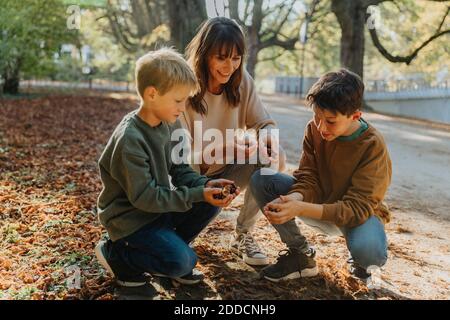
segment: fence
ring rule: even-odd
[[[119,82],[107,80],[98,79],[89,80],[76,82],[55,81],[51,80],[24,80],[20,81],[20,88],[24,89],[27,88],[43,88],[47,87],[50,88],[73,89],[103,90],[108,91],[135,92],[135,88],[134,84],[130,82]]]
[[[445,91],[450,89],[450,80],[444,80],[439,82],[435,81],[428,81],[420,79],[421,80],[369,80],[365,81],[365,93],[380,92],[397,92],[428,91],[433,90],[438,91],[442,90]],[[303,97],[305,95],[313,84],[319,78],[309,77],[305,77],[302,82],[301,77],[291,76],[279,76],[271,78],[271,84],[274,93],[280,93],[291,94],[300,96],[300,86],[302,86],[301,92]],[[266,83],[265,87],[268,88],[269,84]],[[267,82],[269,79],[263,80]],[[270,89],[266,89],[266,91],[270,91]]]
[[[428,120],[443,123],[450,124],[450,80],[429,82],[424,80],[367,80],[365,83],[365,92],[364,97],[366,102],[375,111],[390,114]],[[264,85],[264,93],[278,93],[294,95],[300,97],[300,77],[275,77],[261,81]],[[303,98],[317,78],[305,78],[303,82],[302,94]]]

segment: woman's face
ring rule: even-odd
[[[208,59],[209,79],[208,86],[208,90],[214,93],[220,93],[221,91],[222,85],[226,84],[230,79],[233,73],[238,69],[240,65],[243,57],[239,55],[235,46],[232,51],[231,56],[227,56],[226,51],[219,52],[213,53]]]

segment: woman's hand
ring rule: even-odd
[[[247,139],[235,137],[233,141],[228,141],[224,144],[222,143],[218,143],[213,145],[209,145],[204,149],[203,160],[203,164],[200,165],[201,172],[206,172],[209,167],[212,163],[219,164],[226,164],[237,163],[237,159],[241,160],[247,160],[256,154],[258,148],[258,144],[255,138],[252,137]]]
[[[234,147],[235,160],[239,159],[242,157],[246,157],[243,159],[247,160],[254,156],[256,153],[258,149],[258,143],[256,139],[252,136],[248,135],[250,136],[246,136],[243,138],[236,138],[235,141],[235,149]]]
[[[260,136],[260,143],[259,147],[262,158],[269,159],[271,163],[274,162],[279,162],[280,151],[280,147],[279,142],[277,137],[269,133],[269,134],[264,135]]]

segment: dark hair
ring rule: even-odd
[[[198,93],[189,99],[192,106],[195,111],[201,114],[206,114],[207,110],[203,103],[203,98],[207,88],[209,77],[208,58],[217,51],[221,53],[224,52],[230,58],[235,47],[239,55],[244,56],[246,50],[244,33],[238,24],[233,20],[223,17],[216,17],[207,20],[201,25],[199,30],[187,47],[186,54],[189,63],[194,70],[199,83],[199,89]],[[243,61],[233,74],[230,79],[224,86],[224,90],[228,103],[233,107],[239,106],[240,98],[239,87],[241,83],[243,72]]]
[[[344,115],[349,116],[359,109],[362,109],[363,103],[364,84],[358,75],[346,69],[341,69],[336,72],[329,72],[322,76],[310,89],[306,97],[306,102],[308,106],[313,107],[315,106],[319,108],[328,110],[334,113],[339,112]]]

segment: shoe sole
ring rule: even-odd
[[[243,253],[242,256],[243,261],[248,264],[254,266],[264,266],[269,264],[269,260],[268,257],[264,258],[252,258]]]
[[[287,280],[292,280],[300,278],[304,278],[313,277],[318,275],[319,271],[317,266],[313,267],[315,268],[311,268],[305,269],[300,272],[296,272],[292,273],[280,278],[272,278],[268,276],[264,275],[264,278],[268,280],[273,282],[277,282]]]
[[[264,266],[269,265],[269,261],[268,257],[262,258],[252,258],[248,256],[244,253],[233,247],[230,247],[231,251],[241,259],[247,264],[253,266]]]
[[[107,271],[109,273],[113,276],[115,277],[115,275],[113,271],[107,261],[105,257],[105,253],[103,251],[104,246],[106,243],[106,241],[100,241],[96,246],[94,251],[98,261]]]
[[[158,273],[152,273],[152,276],[160,277],[164,278],[168,278],[173,280],[181,284],[188,285],[192,285],[200,283],[204,279],[200,280],[189,280],[183,279],[179,277],[170,277],[166,275]]]

